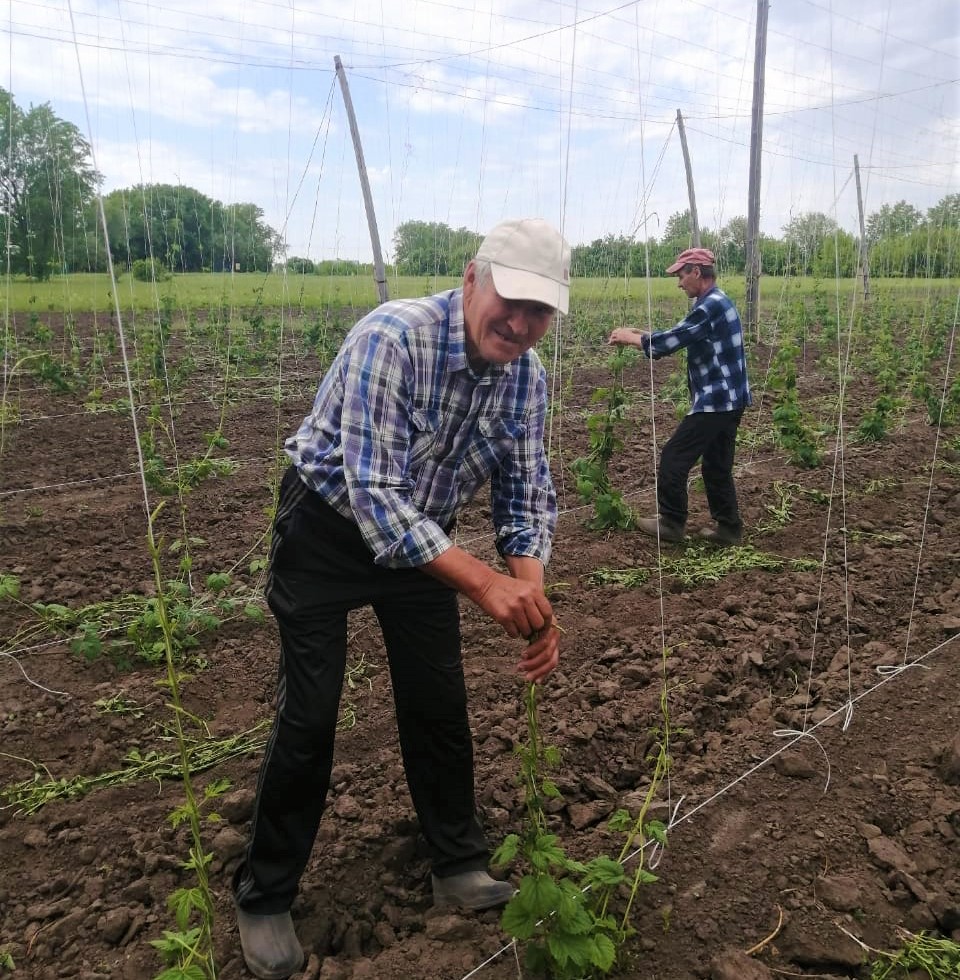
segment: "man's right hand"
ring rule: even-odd
[[[527,639],[544,631],[552,624],[553,616],[552,607],[541,586],[531,582],[492,571],[479,593],[470,596],[484,611],[500,624],[510,637]]]

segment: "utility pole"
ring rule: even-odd
[[[374,272],[379,300],[383,304],[388,298],[387,283],[375,213],[362,147],[346,76],[339,56],[335,56],[334,62],[347,114],[358,167],[374,261]]]
[[[759,318],[758,313],[760,268],[759,231],[761,168],[766,41],[769,0],[758,0],[755,48],[754,81],[751,136],[746,253],[746,331],[759,339]]]
[[[685,129],[681,110],[677,109],[677,122],[684,162],[686,175],[693,241],[693,247],[701,247],[701,240],[691,163],[686,138]]]
[[[854,162],[855,178],[859,218],[860,238],[859,255],[858,259],[863,281],[863,297],[866,302],[869,298],[869,277],[868,248],[865,231],[865,224],[858,156],[854,154]]]

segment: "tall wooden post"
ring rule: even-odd
[[[868,247],[865,230],[865,224],[858,156],[854,154],[854,162],[855,178],[859,218],[860,238],[859,255],[858,259],[863,281],[863,296],[865,301],[869,299],[869,272]]]
[[[760,267],[759,228],[763,112],[766,41],[769,0],[758,0],[755,48],[754,81],[751,136],[746,253],[746,302],[745,307],[747,332],[759,338],[759,318],[758,314]]]
[[[677,122],[684,162],[686,175],[693,241],[693,247],[701,247],[701,238],[696,203],[692,169],[686,138],[684,124],[681,110],[677,109]]]
[[[334,56],[335,66],[346,109],[357,162],[374,260],[374,273],[380,303],[384,302],[389,298],[379,236],[367,171],[347,79],[339,56]]]

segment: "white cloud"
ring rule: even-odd
[[[146,181],[182,182],[224,201],[255,201],[278,230],[286,219],[291,252],[362,257],[369,252],[363,206],[344,107],[333,73],[334,55],[342,56],[356,109],[385,249],[398,222],[418,218],[483,229],[509,213],[541,214],[564,224],[572,241],[589,241],[607,234],[659,234],[669,215],[686,207],[686,188],[675,118],[679,107],[686,121],[702,223],[715,227],[745,212],[753,82],[754,8],[703,0],[629,4],[582,0],[574,7],[535,0],[407,0],[399,7],[384,0],[296,0],[165,0],[11,0],[7,5],[11,63],[5,84],[22,105],[49,101],[57,112],[91,133],[108,189]],[[867,181],[867,210],[904,198],[923,210],[958,187],[958,13],[950,0],[928,0],[922,17],[907,4],[868,9],[853,0],[798,0],[771,6],[768,27],[761,228],[774,234],[801,210],[823,210],[852,227],[850,171],[856,153]]]

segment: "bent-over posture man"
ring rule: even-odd
[[[252,973],[266,980],[288,977],[304,960],[289,911],[315,840],[329,786],[347,646],[347,612],[368,605],[377,615],[389,662],[401,752],[411,797],[431,856],[433,902],[476,910],[504,905],[515,889],[488,875],[489,848],[475,811],[473,752],[461,655],[459,594],[472,600],[513,638],[530,641],[519,653],[519,675],[540,682],[558,663],[559,641],[543,582],[558,511],[543,441],[547,396],[544,366],[532,348],[568,307],[570,250],[558,231],[540,219],[504,221],[488,234],[465,271],[461,287],[426,298],[385,303],[354,325],[321,383],[312,410],[284,447],[292,463],[283,479],[276,512],[267,595],[281,638],[276,717],[260,772],[248,849],[233,881],[242,952]],[[458,513],[488,481],[496,545],[508,571],[504,574],[453,544],[450,538]]]
[[[742,524],[733,476],[736,436],[744,409],[752,404],[741,321],[733,301],[717,286],[713,252],[704,248],[691,248],[680,253],[665,272],[678,277],[678,287],[695,302],[687,316],[671,329],[650,334],[631,328],[617,328],[610,334],[609,343],[637,346],[655,360],[683,349],[687,350],[687,374],[692,406],[661,452],[657,486],[658,516],[637,521],[640,531],[671,543],[683,540],[688,516],[687,476],[699,458],[711,516],[717,524],[696,532],[702,538],[725,546],[742,542]]]

